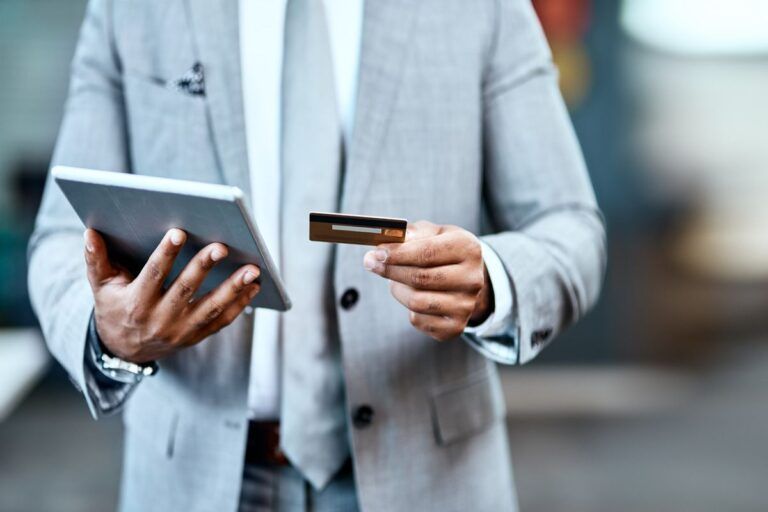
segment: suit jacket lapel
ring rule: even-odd
[[[364,203],[377,159],[377,152],[385,135],[391,109],[396,99],[408,39],[418,5],[408,0],[367,0],[365,4],[356,105],[355,126],[348,154],[348,164],[343,186],[342,211],[360,211]],[[250,203],[250,186],[243,106],[240,61],[238,0],[187,0],[199,57],[204,69],[206,93],[214,139],[224,181],[228,184],[240,187],[245,192],[246,202]]]
[[[224,181],[243,190],[247,204],[250,204],[250,185],[243,105],[240,61],[238,0],[188,0],[190,19],[200,61],[203,65],[206,94],[214,141]]]
[[[401,69],[418,2],[407,0],[368,0],[365,2],[354,129],[348,154],[348,164],[343,186],[341,209],[347,212],[362,211],[377,160],[378,151],[385,136],[391,110],[395,102],[400,80]]]

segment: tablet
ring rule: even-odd
[[[290,308],[290,300],[267,248],[243,202],[243,193],[238,187],[157,177],[57,166],[52,171],[54,179],[86,227],[99,231],[106,241],[110,259],[137,275],[166,232],[173,227],[187,232],[187,240],[178,257],[168,281],[169,284],[196,253],[209,243],[220,242],[228,247],[230,255],[212,269],[198,292],[198,296],[214,288],[244,264],[252,263],[262,268],[259,280],[262,288],[250,304],[255,307],[285,311]]]

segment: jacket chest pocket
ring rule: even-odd
[[[126,73],[124,77],[125,104],[128,123],[128,141],[133,173],[209,182],[220,182],[221,178],[209,126],[206,101],[203,96],[193,96],[177,90],[161,81],[138,75]]]

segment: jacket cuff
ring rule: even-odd
[[[90,357],[89,343],[90,327],[93,311],[93,298],[92,291],[87,281],[83,279],[75,281],[68,292],[66,301],[60,302],[57,320],[63,324],[61,331],[49,344],[52,352],[67,371],[71,381],[75,387],[84,397],[92,417],[96,419],[115,411],[115,407],[102,407],[107,404],[102,400],[109,393],[96,382],[94,374],[95,368],[87,362]]]
[[[500,364],[512,365],[517,363],[519,359],[519,349],[516,336],[511,332],[501,335],[490,337],[480,337],[474,334],[465,331],[461,337],[473,348],[485,357]]]
[[[488,272],[494,298],[494,309],[486,320],[479,325],[467,327],[464,332],[482,338],[504,335],[509,328],[509,323],[512,316],[514,304],[512,289],[507,273],[498,255],[485,243],[481,241],[482,255],[485,266]]]
[[[92,313],[90,318],[86,343],[86,349],[84,354],[86,393],[91,402],[95,407],[99,415],[109,415],[118,412],[137,384],[128,384],[114,379],[104,372],[99,364],[97,347],[103,346],[96,328],[95,318]]]
[[[504,255],[503,264],[508,274],[514,297],[514,312],[505,338],[514,339],[518,350],[518,364],[524,364],[533,359],[556,336],[562,313],[558,298],[562,292],[560,281],[553,279],[553,269],[543,264],[550,258],[543,246],[524,234],[515,232],[509,232],[485,237],[484,241],[498,253]]]

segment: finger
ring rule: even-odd
[[[406,235],[405,241],[409,241],[434,236],[441,232],[442,226],[427,221],[422,220],[407,224]]]
[[[95,291],[103,285],[107,280],[119,274],[119,270],[113,266],[109,260],[106,244],[98,232],[92,229],[87,229],[84,233],[85,256],[87,271],[87,276],[92,289]]]
[[[175,228],[168,231],[150,256],[134,282],[142,299],[160,295],[163,289],[163,284],[167,278],[182,247],[186,240],[186,232]]]
[[[418,330],[439,341],[445,341],[459,336],[463,330],[463,326],[460,320],[449,317],[416,313],[411,311],[409,314],[409,319],[412,325]]]
[[[456,292],[478,293],[482,284],[482,275],[480,271],[476,273],[468,269],[466,265],[460,265],[456,264],[440,266],[431,268],[383,264],[370,270],[383,277],[409,286],[419,290],[449,291]]]
[[[395,265],[430,267],[462,262],[465,256],[463,242],[455,232],[445,232],[437,235],[414,239],[398,244],[380,244],[374,252],[376,258],[383,263]]]
[[[201,340],[219,331],[233,322],[237,318],[260,291],[260,286],[253,283],[246,293],[242,293],[235,302],[229,305],[220,316],[203,328],[201,332]]]
[[[412,312],[424,314],[455,317],[462,320],[468,319],[474,308],[474,302],[470,295],[416,290],[408,286],[394,281],[390,285],[390,291],[395,299]]]
[[[237,271],[221,284],[198,301],[189,319],[189,323],[195,328],[202,329],[222,315],[230,306],[243,296],[247,296],[251,289],[258,286],[256,280],[260,274],[259,268],[254,265],[247,265]]]
[[[228,254],[226,246],[220,243],[215,243],[207,246],[199,251],[189,262],[176,278],[164,296],[163,300],[174,312],[178,312],[187,306],[209,273],[217,263],[224,259]]]

